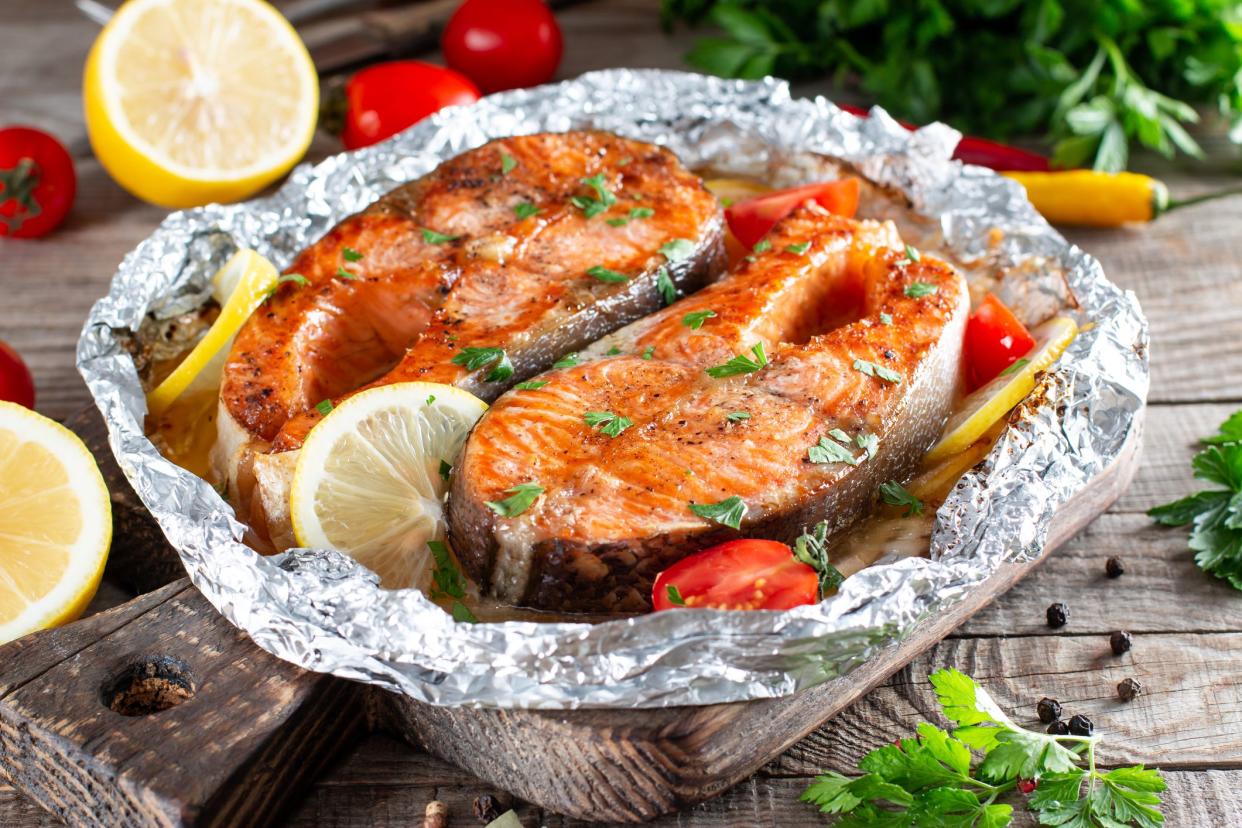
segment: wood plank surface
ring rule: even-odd
[[[1143,462],[1136,480],[1114,509],[958,632],[750,778],[713,801],[652,824],[663,826],[820,825],[823,820],[795,799],[814,771],[847,770],[866,751],[908,732],[919,719],[935,716],[924,676],[949,663],[985,681],[1003,703],[1025,717],[1041,694],[1050,694],[1094,717],[1105,738],[1102,755],[1109,762],[1148,761],[1167,769],[1166,824],[1173,826],[1242,825],[1242,709],[1237,652],[1242,643],[1242,596],[1194,568],[1181,531],[1152,527],[1141,512],[1193,489],[1188,463],[1196,438],[1212,430],[1242,398],[1242,198],[1170,214],[1153,225],[1122,230],[1067,232],[1069,238],[1100,258],[1113,281],[1136,292],[1151,323],[1153,380]],[[72,363],[76,337],[88,308],[103,292],[120,257],[154,228],[165,212],[130,199],[90,159],[81,120],[77,81],[94,29],[66,3],[51,5],[39,0],[6,0],[0,32],[0,123],[31,123],[57,132],[78,155],[79,196],[66,226],[49,240],[0,243],[0,337],[21,350],[37,376],[40,411],[64,419],[90,401]],[[376,734],[317,784],[289,819],[296,826],[406,826],[419,824],[426,802],[435,797],[449,804],[452,825],[478,825],[470,810],[476,795],[500,792],[441,761]],[[559,12],[567,43],[561,76],[614,65],[684,68],[680,58],[690,38],[683,32],[668,40],[655,26],[656,0],[599,0]],[[60,824],[54,817],[10,789],[0,786],[0,825],[11,828]],[[1141,160],[1160,172],[1176,195],[1194,194],[1229,182],[1223,175]],[[1128,706],[1113,700],[1112,686],[1126,674],[1141,678],[1149,692]],[[1043,609],[1055,599],[1071,604],[1071,623],[1056,634],[1043,624]],[[1134,650],[1119,660],[1108,653],[1106,634],[1117,627],[1135,632]],[[525,825],[568,826],[582,824],[518,804]],[[1114,553],[1126,559],[1127,573],[1115,582],[1102,577],[1103,560]],[[321,135],[312,149],[312,160],[337,149],[334,140]],[[797,87],[802,93],[822,90],[815,84]]]

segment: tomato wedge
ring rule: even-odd
[[[782,610],[818,601],[819,578],[812,567],[795,559],[790,546],[769,540],[743,539],[727,542],[687,557],[660,573],[653,586],[653,604],[655,611],[683,606],[688,608],[755,609]]]
[[[1017,361],[1031,351],[1035,344],[1035,340],[1026,328],[1007,306],[993,294],[989,293],[968,319],[965,337],[965,350],[967,377],[971,390],[978,388],[995,378]]]
[[[818,183],[773,192],[749,198],[735,203],[726,209],[726,220],[735,237],[747,248],[751,248],[763,238],[773,225],[806,201],[813,201],[834,214],[846,217],[853,217],[857,210],[860,192],[860,181],[856,178],[846,178],[838,180]]]

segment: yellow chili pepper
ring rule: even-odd
[[[1231,188],[1181,200],[1172,200],[1164,183],[1149,176],[1131,172],[1107,173],[1088,170],[1069,170],[1046,172],[1006,172],[1002,174],[1023,184],[1034,207],[1053,224],[1114,227],[1133,222],[1148,222],[1170,210],[1242,192],[1242,188]]]

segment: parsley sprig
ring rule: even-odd
[[[797,560],[810,566],[816,571],[819,581],[820,598],[825,597],[829,591],[836,589],[846,578],[829,560],[827,544],[827,534],[828,526],[825,521],[820,521],[814,528],[805,532],[795,540],[794,556]]]
[[[924,721],[917,726],[916,735],[874,750],[859,760],[860,776],[825,773],[804,791],[800,799],[818,806],[823,813],[838,815],[837,828],[872,826],[948,826],[1002,828],[1011,822],[1014,806],[1000,799],[1012,798],[1021,781],[1036,781],[1036,788],[1025,802],[1042,824],[1082,828],[1159,828],[1163,822],[1159,793],[1166,788],[1160,772],[1139,765],[1106,771],[1097,770],[1095,752],[1100,736],[1051,735],[1024,729],[1009,718],[985,689],[959,670],[948,668],[929,675],[944,715],[958,727],[951,733]]]
[[[439,600],[443,598],[451,598],[450,612],[453,618],[458,621],[477,622],[477,618],[469,608],[462,601],[466,595],[466,580],[453,559],[446,545],[442,541],[432,540],[427,545],[433,556],[432,585],[428,596],[433,600]]]
[[[704,504],[690,503],[688,509],[699,517],[711,520],[734,529],[738,529],[749,508],[739,496],[734,495],[715,503]]]
[[[589,428],[596,429],[601,433],[611,438],[617,437],[623,432],[634,424],[630,418],[608,411],[589,411],[584,413],[584,421]]]
[[[1235,589],[1242,590],[1242,411],[1237,411],[1222,424],[1217,433],[1201,440],[1205,447],[1191,460],[1195,478],[1215,484],[1220,488],[1202,490],[1170,503],[1149,510],[1148,515],[1161,524],[1171,526],[1192,525],[1188,547],[1195,552],[1195,562],[1203,571],[1228,581]]]
[[[516,485],[503,492],[511,496],[498,501],[486,501],[486,505],[499,516],[509,518],[515,517],[525,512],[538,498],[545,491],[544,487],[533,481]]]
[[[607,188],[604,173],[599,173],[593,176],[582,178],[580,183],[592,190],[594,197],[575,195],[570,198],[571,203],[582,211],[585,218],[589,219],[606,211],[617,201],[616,196]]]
[[[507,354],[503,349],[496,347],[466,347],[451,359],[452,363],[463,366],[470,371],[478,370],[489,365],[494,366],[484,379],[485,382],[502,382],[511,378],[514,373],[514,368]]]
[[[714,378],[722,378],[741,374],[757,372],[769,363],[765,353],[763,344],[760,340],[749,350],[753,357],[742,354],[736,356],[723,364],[707,368],[705,373]]]

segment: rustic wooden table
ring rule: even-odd
[[[1242,826],[1242,630],[1242,595],[1195,569],[1182,531],[1157,529],[1142,512],[1192,489],[1188,463],[1196,437],[1210,431],[1242,402],[1242,197],[1169,215],[1151,226],[1111,231],[1073,231],[1070,238],[1100,258],[1113,280],[1138,294],[1151,324],[1152,386],[1143,461],[1136,482],[1114,507],[1018,586],[871,694],[745,782],[712,801],[656,825],[822,825],[822,820],[796,798],[814,774],[826,768],[848,772],[863,753],[911,731],[918,720],[938,717],[925,675],[952,664],[983,681],[1005,706],[1027,716],[1044,694],[1092,717],[1104,735],[1104,763],[1144,763],[1161,767],[1169,784],[1166,812],[1169,826]],[[154,228],[165,212],[135,200],[113,184],[90,154],[80,112],[79,73],[96,29],[65,1],[5,0],[0,23],[0,124],[27,123],[52,130],[68,143],[77,158],[79,193],[74,211],[61,231],[42,241],[0,240],[0,336],[25,355],[37,379],[40,411],[64,418],[90,402],[73,363],[75,341],[88,308],[103,292],[120,257]],[[447,802],[454,826],[476,824],[470,805],[477,795],[497,792],[453,767],[385,736],[372,736],[314,786],[289,817],[289,825],[406,826],[418,824],[429,799]],[[656,0],[599,0],[559,12],[567,42],[561,76],[616,65],[680,68],[688,37],[662,35],[655,24]],[[0,785],[0,825],[17,828],[59,823],[11,788]],[[1187,173],[1165,167],[1159,171],[1179,196],[1225,184],[1228,161]],[[1053,632],[1044,625],[1044,610],[1053,600],[1069,602],[1073,615],[1067,628]],[[1117,701],[1114,687],[1126,676],[1138,677],[1148,692],[1130,705]],[[1134,633],[1134,650],[1120,659],[1109,654],[1108,634],[1118,628]],[[573,822],[516,802],[525,825],[567,825]],[[1119,581],[1104,578],[1104,560],[1113,554],[1125,557],[1126,573]],[[318,138],[311,155],[318,158],[338,148],[333,138]],[[105,586],[96,604],[103,606],[129,597]]]

